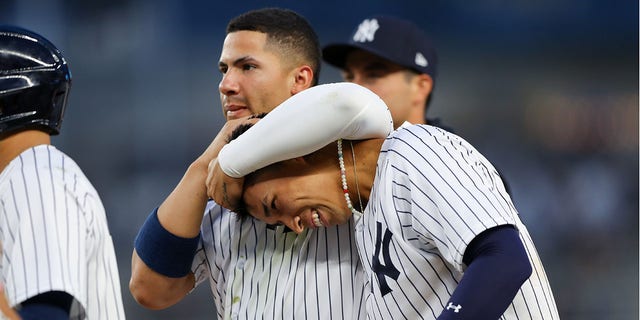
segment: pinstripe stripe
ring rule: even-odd
[[[45,291],[66,291],[75,298],[71,310],[71,319],[124,319],[120,282],[112,240],[109,233],[104,208],[96,191],[74,161],[52,146],[43,145],[25,151],[10,163],[0,174],[0,234],[3,245],[3,255],[0,272],[6,287],[9,301],[13,305]]]
[[[284,231],[284,226],[269,230],[263,222],[250,218],[241,222],[236,215],[221,208],[212,202],[208,202],[202,227],[202,247],[197,253],[192,266],[198,285],[206,281],[210,284],[219,319],[230,319],[235,314],[240,319],[364,319],[363,299],[367,292],[363,290],[364,274],[353,239],[353,222],[342,226],[309,230],[299,235]]]
[[[63,197],[63,207],[62,211],[65,212],[64,217],[65,219],[63,228],[66,230],[63,232],[65,235],[65,239],[66,249],[64,250],[65,254],[65,261],[72,261],[69,253],[71,249],[70,248],[70,234],[69,229],[70,227],[69,214],[71,214],[69,210],[68,197]],[[62,175],[62,190],[63,194],[67,194],[68,191],[67,186],[67,179],[66,175]],[[66,172],[65,163],[65,158],[63,155],[59,155],[59,161],[61,168],[62,172]],[[71,278],[71,275],[68,275],[67,282],[69,287],[73,281]],[[51,163],[49,167],[54,167]],[[61,269],[64,268],[61,263]],[[53,176],[52,178],[52,184],[53,182]]]
[[[9,180],[10,187],[14,208],[15,222],[11,222],[14,224],[22,225],[20,211],[18,208],[18,203],[15,198],[16,194],[14,190],[13,181]],[[22,279],[24,283],[22,288],[29,288],[28,281],[27,272],[26,268],[19,268],[18,271],[22,269]],[[9,256],[8,252],[12,246],[3,238],[3,256]],[[24,249],[24,245],[22,237],[22,232],[18,229],[18,239],[19,247]],[[18,256],[21,260],[22,266],[26,266],[25,255],[20,253]],[[21,287],[17,284],[13,287],[14,293],[14,297],[18,297],[18,293],[17,290]],[[16,282],[19,280],[14,273],[14,268],[10,268],[13,276]],[[6,289],[9,282],[4,276],[5,280],[6,279],[4,284]],[[13,228],[3,226],[2,229],[12,230]],[[11,212],[10,210],[6,213],[7,217]],[[28,218],[28,213],[23,217]],[[6,274],[3,270],[3,276]],[[0,177],[0,181],[4,180]],[[9,295],[7,299],[11,299]],[[7,225],[11,227],[11,224]]]
[[[31,241],[28,243],[34,246],[26,250],[33,255],[30,260],[35,266],[35,270],[29,270],[25,269],[25,280],[28,274],[36,274],[36,292],[42,292],[39,287],[41,283],[40,280],[40,262],[38,257],[42,256],[38,251],[39,246],[37,246],[37,242],[36,233],[34,229],[34,222],[30,220],[29,226],[32,232],[28,235],[31,237]],[[21,215],[24,214],[31,220],[35,219],[34,215],[31,208],[31,202],[28,191],[27,186],[27,179],[24,171],[25,169],[23,157],[21,154],[19,157],[21,171],[20,171],[23,193],[26,199],[26,212],[19,210],[16,211]],[[25,262],[24,266],[29,266]],[[18,205],[16,202],[16,206]]]
[[[443,145],[444,149],[437,149],[444,151],[450,158],[455,159],[455,163],[462,172],[473,184],[477,188],[487,188],[491,189],[496,183],[496,181],[500,181],[497,171],[485,158],[469,145],[460,140],[454,141],[454,136],[449,135],[446,131],[440,129],[432,130],[439,135],[425,129],[428,127],[419,127],[416,129],[422,129],[424,133],[431,135],[435,143],[440,143],[437,137],[444,138],[445,142],[449,142],[449,146],[457,151],[458,156]],[[470,191],[460,179],[451,169],[450,173],[475,201],[486,212],[495,212],[502,213],[505,208],[497,208],[493,207],[496,203],[504,206],[504,202],[497,201],[495,198],[498,194],[479,191]],[[475,198],[475,195],[484,198],[488,204],[494,208],[487,209],[482,206],[482,202]],[[464,169],[463,160],[467,166],[474,166],[479,170],[468,170]],[[447,162],[434,151],[434,154],[445,166]],[[489,179],[490,183],[478,184],[482,181]],[[412,133],[412,135],[422,141],[417,135],[417,133]],[[494,197],[494,199],[488,199],[488,197]],[[481,176],[486,177],[483,180]]]
[[[49,224],[45,216],[46,210],[43,195],[42,185],[38,168],[38,159],[36,156],[35,151],[36,150],[32,149],[33,154],[35,174],[37,181],[37,185],[39,192],[37,193],[41,207],[40,214],[42,221],[42,225],[45,226]],[[44,242],[42,248],[46,249],[45,250],[45,255],[46,259],[44,263],[46,267],[46,270],[48,277],[45,278],[48,280],[48,287],[52,287],[52,278],[50,262],[50,253],[49,242]],[[55,226],[54,228],[41,228],[44,233],[44,239],[49,239],[48,233],[55,230]],[[37,247],[41,247],[39,243],[42,238],[33,238],[35,239],[34,243]],[[55,213],[55,196],[52,196],[51,199],[53,203],[54,209],[54,215]],[[25,192],[27,185],[25,180]],[[38,255],[37,259],[38,257],[42,257],[42,255]],[[34,233],[34,237],[38,236]]]
[[[356,226],[356,242],[367,276],[366,285],[370,294],[365,301],[369,319],[435,319],[441,312],[460,280],[464,269],[462,258],[466,247],[476,235],[497,225],[512,224],[517,227],[533,268],[533,274],[523,285],[501,319],[559,319],[552,292],[534,245],[495,169],[478,151],[461,138],[431,126],[412,126],[395,132],[383,143],[368,206]],[[392,268],[400,271],[397,280],[385,271]],[[382,237],[378,232],[391,235],[388,245],[381,241]],[[383,279],[391,291],[382,295]],[[380,264],[374,270],[374,261]]]
[[[468,203],[462,195],[458,193],[458,185],[462,187],[462,190],[471,196],[476,204],[484,210],[485,214],[486,214],[490,211],[485,208],[483,208],[479,200],[475,198],[475,194],[471,191],[460,181],[460,177],[456,175],[446,161],[443,160],[441,155],[429,145],[425,145],[430,151],[428,154],[435,157],[440,163],[448,169],[447,174],[447,178],[444,177],[442,172],[438,171],[433,165],[434,162],[432,158],[427,159],[423,153],[419,153],[409,142],[405,141],[401,138],[396,139],[405,143],[407,147],[413,151],[410,158],[420,157],[423,161],[419,164],[425,164],[432,168],[432,173],[434,173],[441,179],[437,180],[444,182],[449,190],[453,191],[456,196],[456,199],[449,199],[440,193],[439,187],[434,186],[424,173],[420,169],[424,170],[424,168],[417,168],[413,162],[399,152],[403,152],[405,150],[400,151],[390,150],[390,152],[397,153],[396,156],[404,158],[404,160],[412,166],[414,170],[422,175],[423,180],[427,181],[444,201],[446,201],[452,209],[455,206],[450,202],[462,201],[469,212],[471,212],[478,222],[481,223],[483,222],[471,208],[471,204]],[[449,177],[453,177],[459,184],[453,187],[449,182]],[[461,213],[456,213],[468,229],[471,229],[461,216]],[[461,169],[462,168],[458,160],[452,157]],[[464,172],[467,176],[469,178],[468,173]],[[411,143],[415,143],[413,140]],[[473,179],[468,179],[472,181]]]
[[[316,306],[320,306],[320,299],[321,289],[317,282],[314,283],[315,293],[315,304]],[[318,260],[319,242],[315,242],[314,260],[313,264],[317,266],[318,264]],[[311,267],[313,268],[314,275],[316,279],[320,279],[320,275],[318,275],[318,270],[319,269]],[[317,317],[320,318],[320,311],[318,307],[317,313]]]

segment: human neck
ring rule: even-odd
[[[25,130],[0,139],[0,172],[15,158],[27,149],[37,146],[37,145],[50,144],[51,140],[49,134],[38,130]]]
[[[425,114],[424,109],[414,109],[407,119],[407,121],[411,123],[412,124],[425,124]]]
[[[366,208],[375,177],[375,172],[380,148],[384,139],[371,139],[360,141],[342,141],[343,158],[345,169],[348,194],[353,206],[356,210],[360,211],[360,200],[362,208]],[[353,150],[355,153],[355,167],[354,164],[354,153],[352,153],[351,144],[353,142]]]

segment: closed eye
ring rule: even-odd
[[[277,202],[277,195],[274,195],[270,202],[268,199],[268,195],[264,197],[262,203],[262,208],[264,212],[265,217],[270,218],[273,214],[271,213],[277,211],[276,200]]]
[[[343,72],[342,75],[343,79],[348,82],[352,82],[353,81],[355,77],[354,77],[353,73],[349,72]]]

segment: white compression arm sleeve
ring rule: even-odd
[[[286,100],[239,137],[223,147],[218,156],[218,162],[222,170],[229,176],[236,178],[242,177],[256,170],[276,162],[309,154],[340,138],[354,140],[386,137],[393,129],[392,117],[385,103],[375,94],[369,90],[356,84],[345,82],[319,85],[303,91]]]

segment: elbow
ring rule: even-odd
[[[510,263],[504,267],[508,270],[504,270],[504,276],[511,278],[514,283],[522,284],[529,279],[533,271],[532,266],[524,249],[520,250],[522,251],[517,252],[513,252],[510,256],[511,256]]]
[[[519,280],[523,283],[531,276],[533,271],[532,266],[529,260],[525,255],[523,258],[521,258],[518,264],[518,270]]]
[[[144,281],[140,281],[132,277],[129,283],[129,290],[134,299],[137,303],[145,308],[153,310],[159,310],[167,308],[173,304],[158,295],[156,290],[145,284]]]
[[[194,281],[193,274],[180,278],[172,278],[164,276],[154,271],[148,267],[142,262],[134,251],[132,262],[132,271],[129,283],[129,290],[132,296],[138,304],[148,309],[159,310],[167,308],[179,302],[188,292],[193,287]]]

